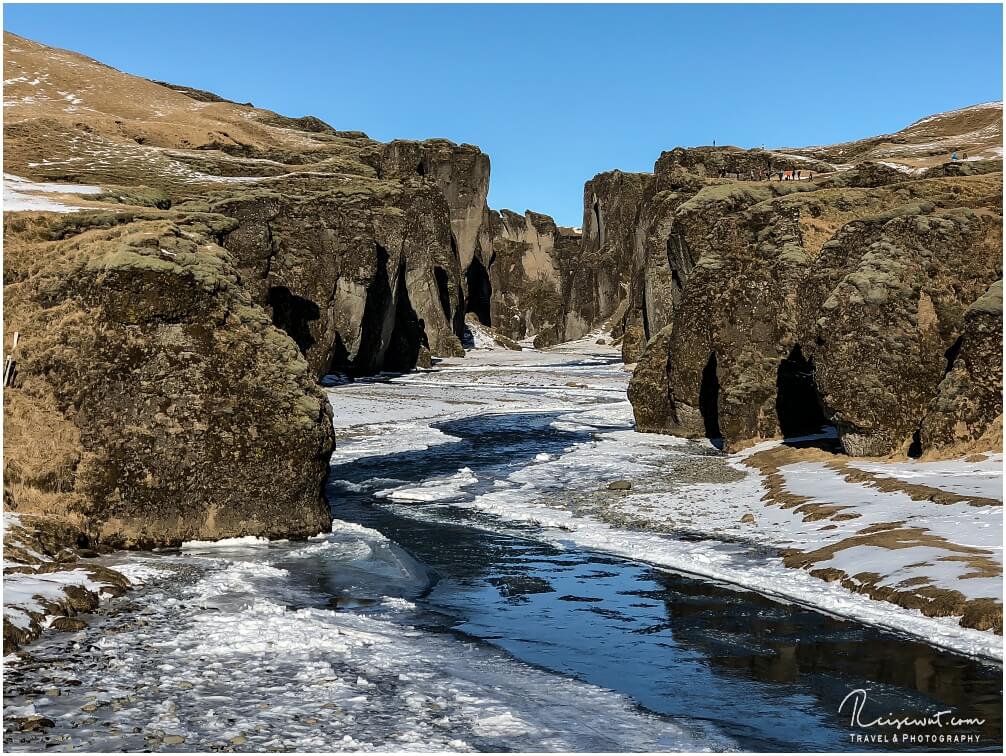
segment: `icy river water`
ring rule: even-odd
[[[327,487],[336,520],[332,532],[303,543],[189,544],[180,551],[122,555],[106,560],[141,583],[125,597],[106,604],[79,634],[49,634],[20,659],[5,661],[6,714],[38,713],[55,721],[48,732],[4,734],[7,750],[691,750],[1001,750],[1001,667],[822,613],[558,538],[547,523],[506,517],[507,505],[529,496],[560,499],[599,487],[586,470],[577,484],[534,476],[535,467],[596,443],[600,434],[624,431],[624,374],[610,356],[557,355],[537,365],[508,356],[399,381],[359,383],[329,390],[341,439]],[[977,744],[870,744],[851,736],[897,733],[896,729],[851,727],[847,695],[865,690],[864,720],[887,714],[919,716],[944,709],[985,723],[953,728],[912,727],[912,735],[964,734],[981,737]],[[716,463],[716,452],[695,444],[694,467]]]

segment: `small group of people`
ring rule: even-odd
[[[787,170],[752,170],[746,174],[742,172],[731,172],[724,170],[720,170],[718,174],[719,178],[732,178],[738,180],[765,181],[770,181],[775,177],[778,181],[799,180],[803,180],[804,171],[795,169]],[[807,171],[807,180],[813,179],[813,171]]]
[[[777,176],[779,181],[790,180],[802,180],[803,171],[799,169],[794,170],[781,170],[773,173],[773,175]],[[813,171],[808,171],[807,179],[809,180],[813,179]]]

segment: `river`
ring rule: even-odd
[[[603,477],[579,470],[568,480],[537,480],[532,471],[576,449],[599,444],[606,433],[625,433],[624,372],[607,350],[537,354],[497,353],[397,380],[373,380],[329,389],[340,437],[327,488],[336,521],[332,532],[303,543],[236,541],[106,558],[140,583],[128,596],[106,603],[79,634],[48,634],[20,658],[5,660],[5,714],[41,714],[55,723],[47,732],[4,733],[8,750],[563,750],[590,751],[664,750],[1001,750],[1002,667],[828,614],[558,537],[553,523],[506,516],[508,503],[533,495],[587,508]],[[932,725],[908,728],[913,736],[977,735],[976,743],[867,743],[854,737],[897,730],[851,726],[848,696],[858,689],[868,697],[863,717],[950,711],[985,722],[952,728]],[[688,447],[688,468],[716,478],[722,454],[696,443]]]

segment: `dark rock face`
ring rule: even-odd
[[[452,316],[455,333],[462,336],[465,314],[474,314],[482,325],[495,328],[500,335],[516,339],[537,333],[543,322],[546,330],[556,327],[555,307],[546,301],[557,280],[551,262],[553,244],[546,237],[558,235],[550,217],[529,212],[525,218],[509,211],[495,212],[486,205],[490,176],[490,158],[473,145],[456,145],[446,140],[429,140],[424,142],[396,141],[389,143],[382,152],[379,170],[381,177],[404,179],[418,175],[434,183],[444,197],[449,210],[451,252],[461,273],[461,303]],[[526,269],[523,265],[522,254],[526,244],[533,250]]]
[[[577,338],[587,333],[591,324],[591,313],[582,313],[570,299],[578,268],[579,236],[571,229],[558,227],[549,216],[528,211],[523,215],[504,209],[498,213],[488,210],[484,220],[480,244],[492,251],[487,273],[490,292],[490,323],[482,319],[484,325],[491,324],[498,332],[509,339],[518,340],[534,336],[536,347],[546,347],[567,339]],[[469,297],[476,296],[470,283]]]
[[[384,178],[408,179],[417,176],[430,178],[440,190],[448,206],[452,236],[452,248],[462,271],[467,271],[479,249],[479,233],[482,225],[490,179],[490,159],[475,146],[434,139],[422,142],[396,140],[384,146],[379,166],[379,175]],[[483,265],[488,263],[485,250],[481,256]]]
[[[681,168],[664,153],[657,162],[653,179],[647,186],[639,210],[635,250],[631,263],[631,286],[628,297],[627,318],[623,343],[623,358],[628,362],[638,360],[647,340],[671,322],[671,307],[679,299],[684,280],[694,264],[689,247],[681,232],[672,225],[675,210],[702,187],[702,180]]]
[[[665,424],[683,435],[720,437],[728,440],[773,435],[776,361],[788,355],[776,346],[785,343],[786,299],[783,293],[805,261],[783,253],[775,246],[749,244],[747,239],[763,231],[767,218],[736,212],[761,201],[771,201],[774,191],[766,184],[753,187],[714,185],[677,206],[667,232],[679,251],[681,263],[672,268],[674,286],[651,304],[673,318],[674,327],[669,341],[671,413]]]
[[[956,210],[898,217],[884,223],[878,240],[870,245],[822,304],[815,337],[820,344],[815,350],[818,388],[848,453],[855,455],[879,455],[907,452],[948,367],[950,353],[964,329],[964,311],[1001,273],[1001,215],[991,211]]]
[[[935,436],[917,433],[937,422],[925,420],[947,374],[950,351],[965,328],[964,312],[1001,274],[1001,173],[922,179],[869,166],[815,182],[732,181],[703,178],[692,170],[708,175],[715,153],[704,149],[697,157],[680,150],[662,155],[639,211],[632,288],[624,325],[623,352],[633,352],[641,338],[649,341],[630,390],[639,429],[693,436],[723,436],[727,449],[736,449],[759,439],[816,432],[825,422],[835,424],[847,452],[858,456],[906,453],[916,440],[925,452],[939,445]],[[960,440],[984,434],[996,410],[993,402],[970,408],[971,424]],[[955,388],[963,377],[947,381],[945,409]],[[979,380],[991,397],[993,386],[987,375]]]
[[[269,317],[242,286],[230,255],[212,241],[233,224],[220,216],[138,221],[102,230],[102,214],[90,215],[97,227],[88,229],[86,217],[68,220],[88,231],[57,242],[22,243],[9,222],[5,233],[9,244],[6,324],[22,333],[15,383],[5,391],[5,500],[15,511],[49,515],[71,522],[93,542],[119,547],[146,547],[230,536],[305,537],[329,529],[331,518],[321,490],[333,444],[330,407],[293,340],[270,323]],[[48,230],[43,238],[59,238],[65,230]]]
[[[224,236],[223,245],[234,254],[243,279],[259,303],[270,308],[274,322],[296,341],[317,377],[336,371],[361,376],[385,370],[403,371],[415,368],[421,349],[440,355],[461,355],[459,318],[463,317],[463,297],[459,261],[452,251],[449,210],[440,191],[422,181],[396,182],[355,177],[336,186],[303,180],[220,200],[211,209],[237,219],[237,228]]]
[[[384,370],[407,371],[430,355],[461,356],[465,314],[471,314],[504,337],[515,340],[534,336],[541,347],[585,335],[599,319],[595,298],[577,301],[584,275],[579,234],[557,226],[550,217],[529,211],[522,216],[507,210],[498,213],[486,208],[490,160],[475,147],[438,140],[424,142],[391,142],[375,160],[379,177],[343,176],[337,181],[306,176],[270,181],[268,189],[210,194],[209,210],[237,219],[237,227],[225,235],[223,245],[234,254],[243,279],[259,303],[269,308],[274,322],[295,340],[318,377],[334,371],[364,376]]]
[[[669,424],[672,412],[669,379],[669,344],[673,326],[665,326],[647,346],[633,372],[628,387],[628,397],[633,406],[637,431],[652,433],[666,433],[674,430]]]
[[[995,282],[965,313],[963,333],[949,350],[947,371],[921,425],[920,442],[923,449],[946,454],[963,453],[976,449],[1001,447],[1002,411],[1002,280]]]
[[[635,362],[640,350],[630,346],[646,339],[632,339],[639,329],[646,314],[641,298],[631,297],[630,292],[641,291],[646,284],[642,276],[641,248],[638,240],[641,208],[654,179],[651,174],[613,171],[596,175],[584,186],[584,203],[581,278],[576,289],[577,295],[583,302],[582,308],[591,313],[591,320],[598,322],[611,315],[624,303],[621,315],[613,330],[616,337],[623,335],[623,356],[626,362]]]

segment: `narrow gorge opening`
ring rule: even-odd
[[[595,228],[597,232],[598,243],[600,247],[604,245],[604,237],[603,228],[601,222],[601,213],[598,199],[594,199],[592,208],[594,219]]]
[[[474,313],[481,323],[486,326],[491,326],[491,305],[492,287],[487,270],[478,257],[474,257],[465,274],[468,293],[465,313]]]
[[[353,375],[369,375],[379,371],[391,321],[392,293],[387,273],[388,253],[380,244],[375,243],[376,264],[374,277],[368,286],[361,324],[360,338],[356,353],[350,364],[336,367]]]
[[[963,334],[958,336],[948,349],[945,352],[946,365],[943,374],[944,378],[953,368],[959,355],[961,349],[963,338]]]
[[[681,232],[669,234],[666,244],[667,261],[671,276],[671,293],[672,305],[676,307],[682,299],[684,283],[683,277],[688,275],[692,267],[690,253],[686,242]]]
[[[793,347],[788,357],[780,362],[777,372],[776,414],[781,435],[785,438],[819,433],[829,423],[825,415],[817,388],[813,361],[805,357],[799,344]]]
[[[649,340],[652,336],[650,329],[648,312],[648,308],[645,285],[640,289],[641,307],[641,316],[644,339],[644,343]]]
[[[415,368],[418,360],[421,347],[430,347],[425,328],[425,322],[419,318],[412,306],[407,287],[405,262],[401,262],[398,270],[395,297],[394,324],[384,356],[382,369],[394,372],[406,372]]]
[[[434,268],[434,276],[438,292],[439,301],[447,323],[451,325],[452,321],[451,305],[448,274],[444,269],[438,266]]]
[[[465,323],[465,315],[466,311],[464,287],[458,281],[458,301],[454,309],[452,314],[448,314],[448,320],[451,324],[453,333],[463,342],[465,341],[467,330]],[[461,262],[459,248],[455,234],[451,231],[450,238],[450,248],[452,256],[458,265],[458,269],[461,270]],[[448,298],[448,304],[450,304],[449,296]]]
[[[320,310],[317,304],[308,299],[292,294],[287,287],[277,286],[269,289],[267,297],[267,303],[271,311],[273,324],[287,333],[297,344],[301,352],[305,354],[317,342],[310,330],[310,323],[320,318]]]
[[[722,434],[719,423],[718,409],[719,393],[720,387],[717,372],[717,360],[716,353],[712,351],[703,370],[699,396],[699,409],[703,420],[705,436],[712,441],[718,448],[722,447]]]

